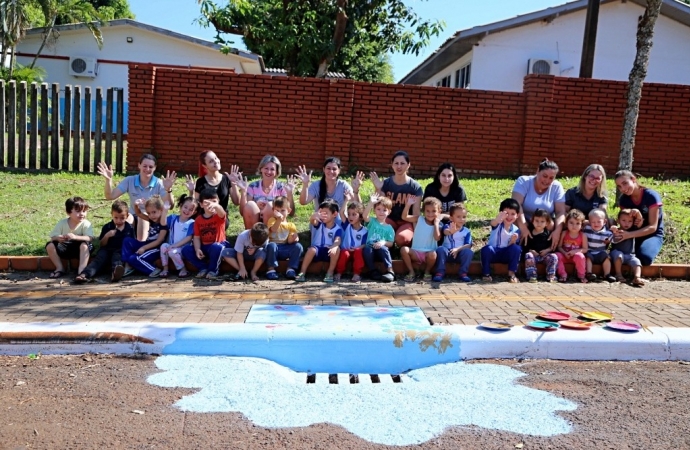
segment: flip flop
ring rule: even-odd
[[[65,272],[60,270],[54,270],[49,276],[49,278],[53,279],[57,279],[63,277],[65,274]]]
[[[83,273],[79,273],[74,279],[74,282],[77,284],[81,284],[90,282],[92,279],[88,277]]]

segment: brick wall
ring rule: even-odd
[[[160,157],[159,168],[196,172],[198,152],[213,148],[226,166],[237,163],[246,174],[252,174],[264,153],[277,154],[288,173],[301,164],[318,170],[326,156],[339,156],[345,167],[388,173],[387,165],[393,152],[403,148],[411,154],[413,175],[430,175],[442,161],[451,161],[467,176],[513,175],[533,172],[544,156],[556,161],[564,174],[579,174],[588,163],[598,162],[612,172],[616,169],[627,83],[531,75],[525,78],[524,93],[516,93],[363,83],[359,82],[246,75],[210,70],[164,68],[147,65],[130,65],[130,100],[128,154],[128,168],[134,171],[140,154],[150,151]],[[684,148],[690,140],[690,86],[649,84],[644,87],[635,154],[635,170],[645,175],[680,176],[690,173],[690,152]]]

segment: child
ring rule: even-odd
[[[274,199],[272,209],[273,213],[273,217],[269,218],[267,224],[269,231],[269,242],[266,248],[266,259],[267,269],[266,278],[270,280],[276,280],[279,278],[276,270],[279,260],[289,260],[288,267],[285,273],[285,277],[293,280],[296,278],[301,256],[303,252],[303,248],[299,241],[297,230],[295,225],[287,220],[291,212],[288,199],[283,196],[279,196]]]
[[[234,269],[238,271],[232,279],[236,281],[247,278],[248,274],[245,263],[245,261],[255,261],[250,274],[251,280],[255,282],[259,280],[257,273],[266,258],[266,246],[268,245],[269,229],[267,225],[262,222],[258,222],[249,230],[245,230],[239,234],[233,248],[226,249],[223,253],[224,258]]]
[[[296,279],[297,282],[305,282],[305,273],[312,260],[318,261],[329,262],[329,266],[323,282],[330,283],[334,282],[333,274],[339,257],[343,232],[341,227],[336,224],[336,217],[338,216],[339,206],[335,201],[328,199],[319,205],[318,211],[313,214],[310,219],[311,227],[311,245],[305,254],[302,264],[302,268],[300,273]]]
[[[472,242],[470,230],[465,226],[467,215],[467,211],[463,203],[455,203],[450,207],[449,212],[450,222],[442,226],[441,233],[444,237],[442,246],[438,247],[436,251],[437,257],[436,273],[432,281],[437,282],[442,281],[446,271],[446,262],[450,256],[450,261],[459,263],[460,267],[458,274],[459,280],[463,282],[471,282],[468,273],[473,254],[471,247]]]
[[[612,248],[610,256],[616,273],[616,281],[623,282],[626,280],[622,273],[622,264],[626,264],[630,266],[633,275],[632,282],[633,286],[644,286],[648,280],[641,278],[641,262],[635,255],[635,238],[622,240],[618,230],[629,231],[635,229],[634,224],[637,220],[641,222],[642,216],[639,210],[635,209],[620,209],[618,216],[618,226],[612,226],[611,229],[614,234]]]
[[[90,254],[93,249],[92,241],[94,237],[92,225],[86,218],[89,207],[88,203],[81,197],[71,197],[66,200],[65,209],[68,217],[59,221],[51,232],[49,241],[45,247],[48,255],[56,269],[50,274],[50,278],[55,279],[60,278],[66,273],[62,263],[62,259],[79,258],[79,263],[77,272],[79,279],[88,263]]]
[[[162,245],[160,251],[161,263],[162,269],[156,269],[149,277],[157,277],[166,278],[169,274],[169,259],[171,259],[175,267],[178,271],[178,278],[186,278],[189,274],[183,261],[182,249],[192,242],[194,231],[194,224],[195,220],[192,218],[196,213],[198,205],[198,201],[194,198],[183,194],[179,197],[177,205],[180,209],[180,215],[175,214],[167,216],[167,224],[169,231],[169,236],[167,242]]]
[[[414,215],[409,215],[410,207],[415,204],[417,200],[416,196],[409,196],[405,205],[402,216],[403,220],[413,223],[414,231],[411,247],[401,246],[401,257],[408,271],[408,275],[405,276],[404,281],[413,282],[415,278],[414,264],[424,265],[424,271],[423,280],[428,282],[432,280],[431,272],[436,264],[438,242],[441,237],[440,229],[441,211],[441,202],[437,199],[433,197],[428,197],[423,201],[422,208],[423,216],[418,217]]]
[[[393,270],[391,254],[389,249],[393,247],[395,232],[392,226],[385,221],[390,214],[392,209],[392,201],[387,197],[378,195],[376,193],[371,196],[363,215],[364,222],[366,223],[367,233],[366,245],[362,251],[362,255],[370,274],[371,280],[380,280],[386,282],[392,282],[396,279]],[[386,267],[386,273],[382,275],[376,268],[375,263],[376,259],[383,261]],[[370,217],[372,210],[374,211],[374,218]]]
[[[122,249],[122,259],[126,264],[123,276],[127,276],[134,272],[135,269],[147,275],[151,275],[157,268],[153,265],[160,255],[160,247],[165,240],[168,232],[167,221],[167,212],[170,205],[164,204],[160,196],[154,195],[147,200],[139,199],[135,202],[135,212],[140,220],[147,221],[149,225],[148,230],[148,235],[146,241],[142,242],[130,237],[124,238]],[[142,206],[146,210],[146,215],[141,211]]]
[[[584,227],[583,232],[587,238],[588,250],[586,254],[586,272],[585,276],[589,282],[597,279],[596,275],[592,273],[592,268],[593,264],[601,264],[603,272],[603,279],[609,282],[616,282],[616,278],[611,275],[611,262],[607,250],[609,244],[613,237],[613,233],[606,228],[607,216],[601,209],[592,209],[588,216],[589,220],[589,224]]]
[[[122,278],[125,270],[122,261],[122,249],[124,238],[135,238],[135,232],[131,224],[127,222],[129,215],[128,206],[126,202],[119,200],[115,200],[111,207],[111,216],[112,220],[103,226],[99,237],[100,247],[95,257],[88,265],[82,273],[75,278],[75,282],[80,283],[88,282],[110,261],[112,271],[111,282],[117,282]]]
[[[512,283],[519,283],[516,273],[522,251],[521,247],[517,243],[519,239],[519,229],[514,223],[518,216],[520,210],[520,206],[518,202],[511,197],[502,201],[499,207],[499,213],[490,223],[492,228],[490,234],[488,244],[481,249],[481,259],[483,274],[483,281],[488,282],[492,281],[491,272],[491,264],[497,262],[508,264],[509,281]]]
[[[193,245],[182,247],[182,256],[193,264],[198,270],[196,278],[202,278],[213,279],[217,278],[223,252],[227,247],[225,228],[226,212],[219,203],[219,196],[214,188],[205,188],[199,195],[199,203],[204,212],[195,218],[194,224]]]
[[[552,221],[550,216],[544,209],[536,209],[532,216],[532,220],[528,225],[528,229],[531,234],[527,238],[524,248],[524,256],[525,272],[528,282],[537,282],[537,273],[536,264],[542,262],[546,264],[546,280],[549,282],[556,282],[556,273],[558,262],[558,257],[551,249],[551,233],[548,229]]]
[[[585,217],[583,213],[576,209],[571,209],[566,216],[566,223],[567,229],[562,232],[559,242],[558,249],[558,265],[557,270],[559,282],[567,282],[567,275],[564,264],[571,261],[575,265],[578,279],[583,283],[587,283],[588,281],[585,276],[586,271],[585,254],[588,251],[587,238],[581,231]]]
[[[362,251],[366,244],[368,234],[367,229],[363,225],[363,216],[364,208],[362,204],[358,202],[351,202],[346,208],[341,209],[341,225],[343,229],[343,236],[339,259],[336,267],[334,279],[336,282],[340,281],[342,274],[345,270],[348,261],[352,258],[352,265],[353,273],[352,282],[357,282],[361,281],[361,272],[364,266],[364,260],[362,255]],[[348,200],[351,195],[345,193]]]

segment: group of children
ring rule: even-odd
[[[100,271],[110,266],[112,282],[137,271],[152,277],[168,277],[170,260],[181,278],[189,276],[184,260],[188,261],[198,270],[196,278],[217,279],[223,259],[236,271],[233,279],[259,280],[258,272],[265,262],[267,280],[278,280],[278,261],[287,261],[286,278],[303,282],[309,266],[314,260],[329,263],[324,282],[331,283],[340,281],[348,263],[352,262],[353,282],[360,282],[365,266],[372,279],[391,283],[395,278],[390,250],[394,242],[394,229],[386,220],[392,209],[391,199],[373,194],[366,207],[347,196],[343,207],[331,199],[324,200],[310,219],[311,244],[305,252],[299,240],[296,225],[288,221],[291,211],[286,197],[275,197],[272,206],[273,214],[265,223],[260,222],[239,234],[233,247],[228,244],[226,234],[226,214],[214,189],[204,189],[197,199],[183,195],[178,202],[179,214],[168,214],[171,207],[158,196],[136,201],[134,207],[137,219],[148,222],[148,234],[144,242],[136,239],[126,202],[117,199],[111,206],[111,221],[104,225],[99,236],[100,248],[90,263],[94,235],[92,226],[86,218],[89,204],[81,197],[71,197],[65,204],[68,217],[57,224],[45,249],[57,269],[49,276],[57,279],[65,274],[61,259],[79,258],[76,283],[88,282]],[[518,264],[524,258],[525,274],[529,282],[537,281],[536,263],[545,263],[547,281],[567,281],[565,263],[574,263],[578,277],[583,283],[595,280],[591,265],[601,263],[606,281],[623,281],[622,264],[628,264],[633,270],[633,285],[643,285],[640,262],[634,255],[634,240],[620,240],[619,230],[630,230],[641,217],[640,211],[625,209],[618,214],[618,226],[608,228],[606,215],[600,210],[593,210],[586,225],[583,213],[573,208],[566,217],[566,230],[558,237],[550,235],[551,217],[544,210],[536,210],[528,225],[529,236],[522,240],[516,223],[521,208],[515,199],[506,199],[500,205],[498,214],[491,222],[491,231],[488,242],[480,251],[484,281],[491,281],[491,263],[508,263],[509,281],[517,282]],[[441,201],[433,197],[424,198],[420,217],[409,213],[418,199],[412,195],[406,203],[402,218],[415,227],[411,245],[401,247],[400,254],[407,270],[404,280],[410,282],[416,279],[415,268],[421,268],[424,281],[440,282],[444,279],[447,262],[458,263],[458,280],[469,282],[469,267],[473,257],[471,232],[466,226],[467,210],[462,203],[453,204],[446,215],[441,213]],[[377,269],[376,260],[383,262],[384,272]],[[552,239],[558,239],[557,251],[553,251]],[[161,259],[161,269],[154,264]]]

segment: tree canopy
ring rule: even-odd
[[[350,78],[366,81],[382,81],[390,76],[391,69],[386,54],[396,51],[418,54],[432,36],[438,35],[443,29],[443,22],[435,20],[424,20],[400,0],[370,0],[365,2],[348,0],[320,0],[298,1],[274,0],[230,0],[226,6],[219,6],[212,0],[198,0],[201,6],[201,17],[198,21],[205,26],[213,26],[217,32],[216,42],[226,45],[231,44],[224,35],[229,34],[240,35],[249,50],[262,56],[268,66],[285,69],[289,75],[325,77],[328,71],[342,72]]]

